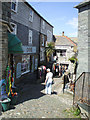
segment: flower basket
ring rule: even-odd
[[[1,104],[2,106],[4,111],[6,111],[10,109],[10,101],[12,101],[8,98],[6,99],[2,101],[1,100]]]

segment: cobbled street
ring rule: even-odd
[[[46,95],[44,94],[45,90],[45,85],[44,83],[30,84],[23,84],[22,82],[22,84],[19,91],[19,95],[18,104],[14,106],[16,107],[14,108],[13,108],[5,112],[2,112],[2,116],[0,117],[9,118],[61,118],[74,117],[70,115],[68,116],[64,111],[64,110],[69,109],[71,106],[72,108],[73,100],[73,96],[71,94],[67,93],[63,94],[62,91],[62,82],[61,78],[54,78],[54,84],[52,86],[52,95]]]

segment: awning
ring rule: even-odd
[[[16,35],[9,33],[8,34],[8,53],[13,53],[11,54],[19,53],[23,53],[22,44],[21,42]]]

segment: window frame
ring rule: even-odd
[[[42,24],[42,28],[44,31],[45,27],[45,21],[43,19]]]
[[[33,22],[33,17],[34,13],[32,9],[31,9],[29,13],[29,21],[32,22]],[[32,15],[31,13],[32,11]]]
[[[48,42],[52,42],[52,37],[53,39],[52,35],[52,32],[49,30],[47,30],[47,40]]]
[[[42,33],[42,47],[43,45],[44,47],[45,37]]]
[[[15,26],[15,30],[13,29],[14,31],[12,32],[11,33],[15,35],[17,34],[17,24],[16,24],[12,22],[10,23],[12,27],[13,28],[13,24]]]
[[[18,4],[18,0],[11,0],[11,10],[16,13],[17,13]],[[13,2],[16,6],[15,9],[16,7],[15,11],[12,7]],[[15,2],[16,2],[16,3],[15,4]]]
[[[29,39],[28,39],[28,45],[32,45],[32,36],[33,36],[33,33],[32,30],[29,30]],[[31,40],[30,40],[30,37],[31,37]],[[31,42],[30,42],[31,41]]]
[[[22,61],[21,66],[21,75],[25,74],[29,72],[30,72],[30,59],[30,55],[22,55]],[[25,64],[23,62],[23,60],[27,60],[29,62]],[[25,68],[26,70],[27,71],[23,71]],[[23,65],[25,66],[23,67],[22,68]],[[29,59],[27,59],[28,57]],[[26,56],[27,56],[27,57],[26,58]],[[26,68],[27,68],[28,69],[26,69]]]

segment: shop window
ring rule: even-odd
[[[17,33],[17,25],[15,23],[11,23],[12,29],[13,27],[13,32],[11,32],[11,33],[16,35]]]
[[[33,31],[29,30],[29,38],[28,43],[29,45],[32,44],[32,32]]]
[[[30,22],[33,22],[33,12],[34,11],[30,10],[30,14],[29,19]]]
[[[16,0],[11,0],[11,10],[15,12],[17,12],[18,1]]]
[[[22,57],[21,70],[22,74],[23,74],[30,71],[30,55],[22,55]]]

